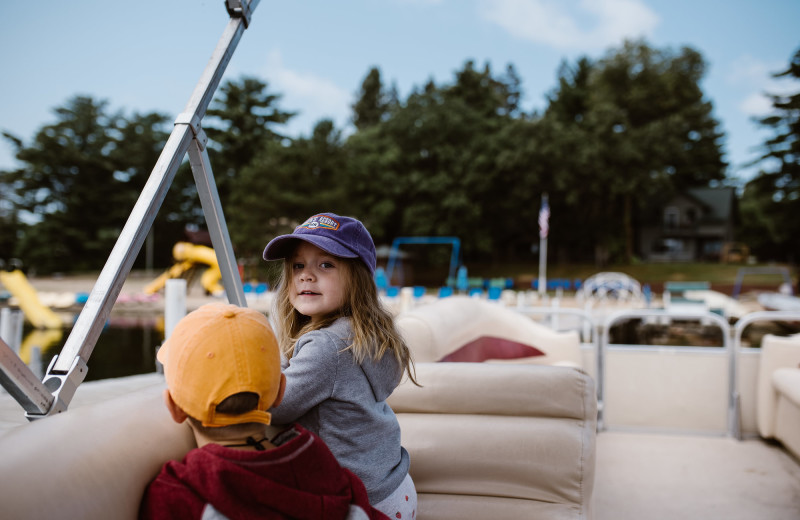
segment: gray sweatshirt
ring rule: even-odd
[[[352,330],[349,318],[340,318],[328,327],[305,334],[297,342],[293,355],[284,371],[287,381],[284,398],[279,406],[271,409],[273,424],[286,424],[296,422],[320,436],[341,464],[359,477],[365,485],[371,503],[375,504],[387,497],[399,486],[408,473],[410,461],[408,453],[401,445],[401,432],[395,414],[385,401],[399,383],[403,372],[394,355],[388,353],[377,363],[368,358],[359,366],[349,350],[344,350],[352,341]]]

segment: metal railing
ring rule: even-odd
[[[729,419],[729,433],[730,431],[730,421],[733,416],[732,392],[735,388],[735,367],[736,363],[730,343],[730,324],[721,316],[708,311],[696,311],[678,312],[660,309],[631,309],[613,312],[602,321],[601,339],[598,355],[598,430],[605,430],[605,415],[606,411],[605,394],[605,382],[606,378],[605,367],[605,359],[610,340],[610,329],[614,324],[623,320],[652,317],[664,320],[677,320],[708,321],[715,322],[723,332],[723,352],[727,353],[729,358],[728,391],[729,397],[727,415]]]
[[[593,330],[591,346],[596,349],[596,379],[598,402],[598,430],[606,430],[606,359],[610,343],[610,330],[615,324],[627,320],[652,317],[661,322],[668,322],[674,320],[683,320],[715,323],[722,332],[723,345],[718,351],[728,358],[726,432],[730,437],[742,440],[741,411],[738,376],[738,359],[742,349],[742,338],[745,328],[754,322],[763,321],[800,321],[800,312],[774,311],[753,312],[744,316],[731,326],[724,317],[710,311],[695,311],[677,312],[673,310],[655,309],[627,309],[616,311],[603,318],[598,318],[585,310],[555,307],[518,307],[513,309],[525,315],[573,315],[590,324]],[[690,349],[695,347],[688,345],[684,348]]]
[[[737,321],[733,329],[733,354],[736,360],[738,360],[738,356],[741,351],[741,341],[745,328],[753,323],[767,321],[800,321],[800,312],[786,311],[760,311],[747,314]],[[738,439],[742,439],[741,424],[741,411],[740,398],[736,376],[739,371],[733,373],[734,381],[734,385],[731,391],[731,398],[734,406],[731,429],[731,435]]]

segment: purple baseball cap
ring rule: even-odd
[[[341,216],[331,213],[320,213],[308,218],[304,223],[296,227],[293,233],[276,237],[267,244],[263,254],[265,260],[276,260],[288,257],[292,252],[298,240],[306,241],[335,256],[347,258],[360,258],[374,275],[376,265],[376,249],[370,233],[360,221],[351,217]]]

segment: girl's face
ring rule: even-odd
[[[288,259],[291,263],[292,280],[288,286],[290,303],[300,314],[310,317],[313,323],[342,307],[345,300],[346,261],[338,257],[332,255],[309,243],[301,241],[292,256]]]

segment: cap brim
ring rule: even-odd
[[[335,256],[347,258],[357,258],[360,256],[335,240],[328,237],[309,234],[291,234],[277,237],[270,241],[264,250],[263,257],[266,260],[276,260],[286,258],[291,254],[298,240],[304,241],[310,243]]]
[[[162,344],[158,349],[156,354],[156,358],[162,365],[166,365],[167,358],[169,345],[169,341],[168,339],[162,343]]]

